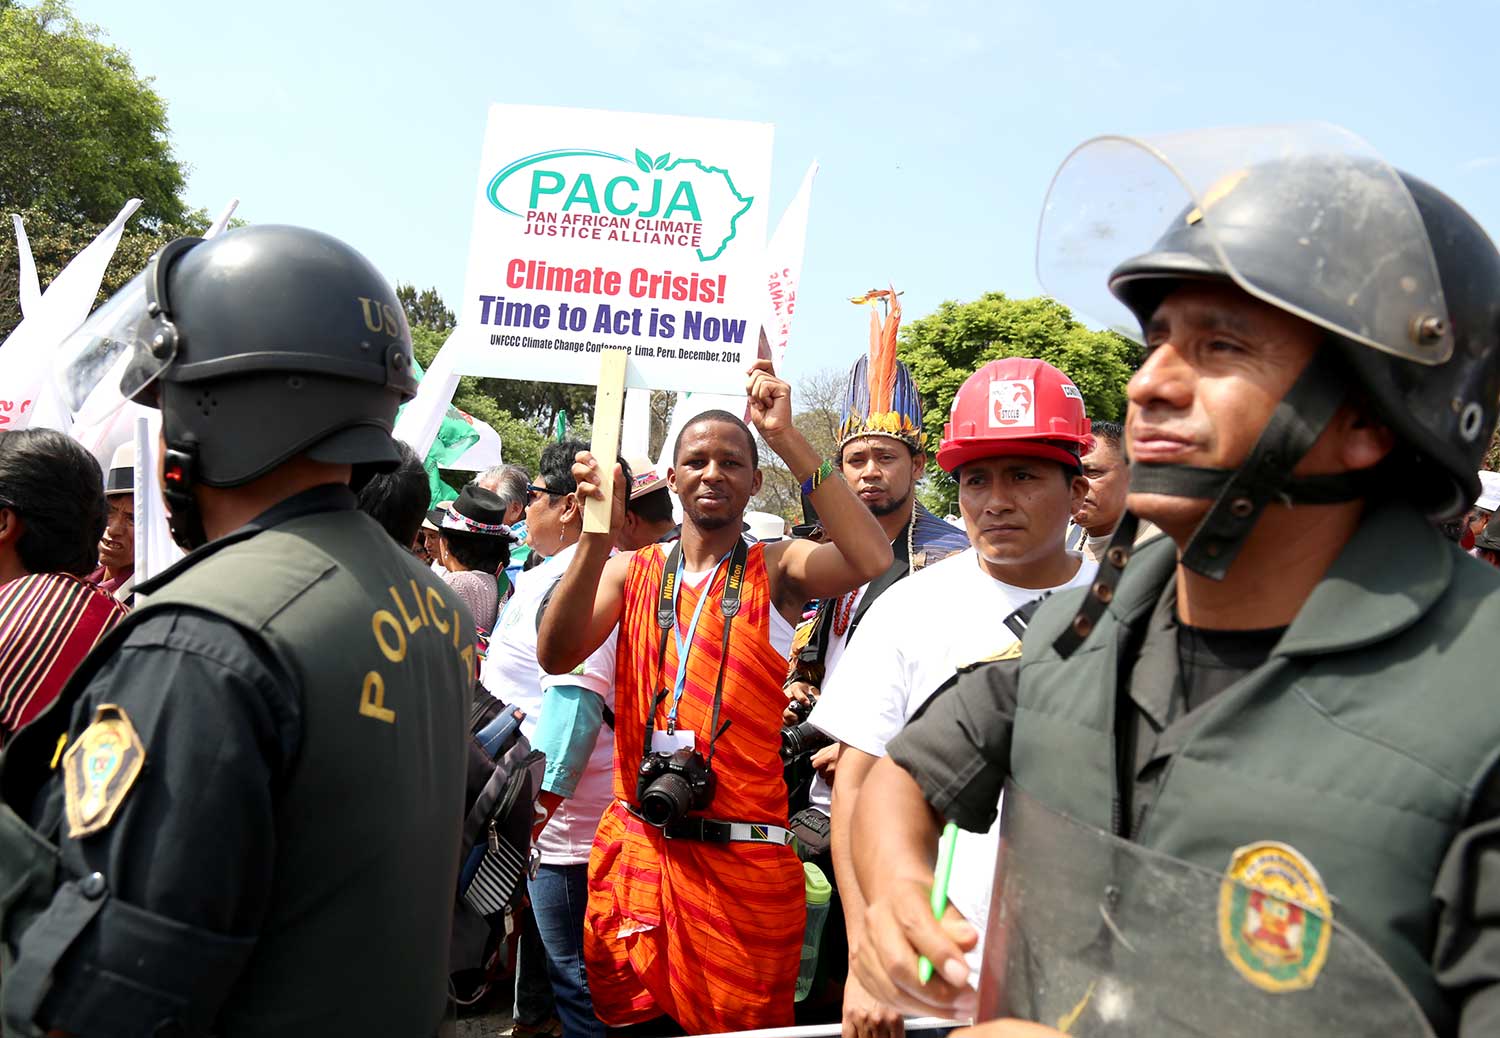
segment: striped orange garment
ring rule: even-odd
[[[74,576],[54,573],[26,575],[0,585],[0,742],[42,712],[54,699],[78,665],[99,640],[126,615],[127,608],[105,591]]]
[[[626,580],[616,671],[615,800],[604,815],[592,849],[584,946],[594,1011],[607,1026],[624,1026],[668,1014],[691,1035],[790,1025],[805,915],[804,873],[791,847],[747,843],[719,844],[665,839],[660,831],[628,813],[621,803],[635,801],[637,770],[642,757],[646,709],[663,684],[670,688],[676,673],[676,639],[668,637],[665,667],[658,673],[659,630],[654,613],[666,551],[656,545],[636,553]],[[786,823],[787,801],[778,749],[786,659],[769,643],[770,599],[762,546],[750,547],[739,614],[733,622],[721,717],[733,722],[715,751],[716,795],[705,816],[728,821]],[[715,576],[690,654],[688,677],[678,716],[678,730],[691,729],[705,757],[723,633],[721,605],[725,571]],[[689,622],[701,592],[683,583],[677,610],[682,624]],[[668,703],[658,709],[657,730],[664,728]]]

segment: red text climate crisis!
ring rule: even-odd
[[[623,289],[632,298],[668,300],[710,304],[723,302],[727,291],[727,276],[675,275],[670,271],[654,273],[643,268],[635,268],[626,275],[616,270],[607,270],[599,266],[574,268],[550,265],[540,260],[512,259],[506,267],[506,286],[512,289],[618,296]]]

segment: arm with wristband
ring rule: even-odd
[[[807,600],[837,597],[874,579],[891,566],[893,558],[889,541],[876,518],[837,473],[832,461],[821,457],[792,422],[790,385],[776,377],[770,361],[762,359],[752,366],[747,387],[751,420],[766,443],[783,461],[814,500],[828,541],[819,545],[803,539],[770,543],[764,551],[774,599],[785,617],[798,617]]]

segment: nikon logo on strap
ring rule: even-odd
[[[740,607],[740,592],[746,563],[738,556],[733,561],[727,578],[726,589],[721,605],[723,615],[727,618],[736,615]]]

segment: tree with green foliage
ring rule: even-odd
[[[43,287],[101,231],[131,197],[143,199],[142,206],[127,228],[101,286],[101,301],[141,270],[152,253],[174,237],[199,232],[209,223],[206,213],[190,210],[182,198],[186,169],[175,159],[169,142],[165,102],[135,70],[125,52],[102,41],[100,29],[77,20],[60,0],[45,0],[32,7],[0,0],[0,212],[21,214]],[[17,248],[7,226],[0,235],[0,341],[20,322]]]
[[[419,325],[438,332],[449,332],[456,324],[455,314],[445,303],[435,288],[429,288],[419,294],[411,284],[397,283],[396,294],[406,313],[410,324],[414,327]]]
[[[1013,299],[1000,292],[988,292],[972,302],[944,301],[933,313],[906,323],[900,331],[898,355],[908,364],[920,390],[930,451],[934,456],[956,392],[973,372],[990,361],[1007,357],[1028,357],[1047,361],[1068,375],[1081,391],[1089,417],[1118,420],[1125,411],[1125,386],[1140,361],[1140,346],[1114,332],[1091,330],[1076,320],[1066,306],[1046,297]],[[930,460],[927,484],[921,495],[925,504],[940,516],[956,509],[956,485]]]
[[[101,223],[110,220],[129,197],[144,200],[139,219],[147,225],[184,222],[189,215],[181,197],[186,175],[169,146],[166,105],[151,87],[151,79],[138,76],[125,52],[102,41],[99,28],[78,21],[60,0],[43,0],[34,7],[0,3],[0,142],[0,207],[7,212],[35,208],[65,222]]]

